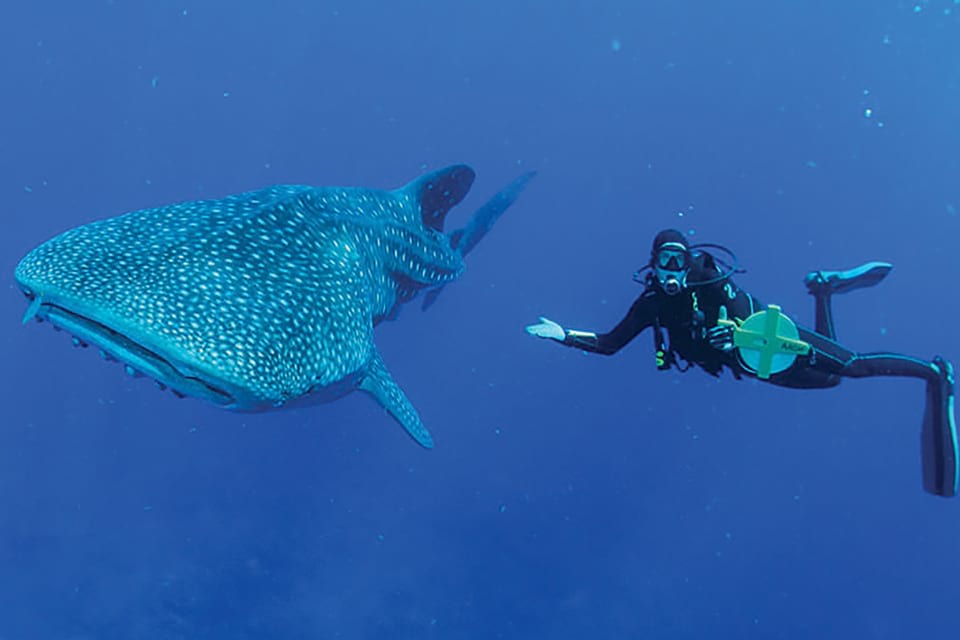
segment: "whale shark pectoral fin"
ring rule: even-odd
[[[473,169],[466,165],[454,165],[427,174],[409,183],[404,189],[411,190],[414,194],[414,199],[419,203],[422,222],[424,226],[438,231],[443,231],[445,217],[451,208],[463,200],[473,183],[475,176]]]
[[[373,396],[401,425],[416,442],[425,448],[429,449],[433,447],[433,439],[422,423],[418,413],[404,393],[396,383],[385,366],[378,352],[374,352],[365,374],[358,387]]]

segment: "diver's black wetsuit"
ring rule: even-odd
[[[728,276],[710,284],[690,286],[671,297],[650,282],[622,320],[608,333],[595,335],[569,331],[562,344],[592,352],[610,355],[617,352],[645,329],[667,330],[668,342],[655,335],[658,363],[665,369],[675,362],[673,354],[715,376],[726,366],[737,377],[754,375],[740,364],[735,350],[723,351],[713,348],[705,338],[706,329],[717,324],[721,307],[725,307],[728,318],[741,320],[764,308],[752,295],[741,289]],[[771,375],[768,381],[781,386],[799,388],[825,388],[839,384],[841,377],[900,376],[920,378],[932,382],[938,381],[940,372],[930,363],[904,355],[889,353],[856,353],[836,342],[829,289],[816,293],[816,326],[814,331],[798,326],[799,338],[812,346],[809,355],[799,356],[797,362],[785,371]],[[710,253],[698,252],[692,256],[689,281],[693,283],[716,280],[722,273]]]

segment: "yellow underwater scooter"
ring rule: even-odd
[[[740,321],[727,319],[726,307],[721,307],[717,325],[733,327],[733,344],[737,348],[741,364],[760,379],[766,380],[773,374],[781,372],[793,365],[799,355],[808,355],[812,345],[799,339],[799,332],[794,322],[787,316],[782,313],[780,306],[771,304],[764,310],[759,311]]]

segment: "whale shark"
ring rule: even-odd
[[[34,248],[17,265],[14,277],[29,303],[23,321],[46,322],[72,335],[74,346],[94,346],[105,360],[120,362],[128,374],[153,378],[159,388],[208,401],[229,410],[257,412],[332,401],[358,389],[370,395],[423,447],[432,448],[433,439],[413,405],[392,377],[375,346],[373,332],[378,323],[397,318],[400,308],[425,291],[424,309],[432,303],[442,287],[462,276],[465,257],[519,195],[535,173],[525,173],[482,205],[461,229],[445,232],[446,214],[466,196],[476,178],[472,167],[460,164],[428,173],[395,190],[281,184],[218,199],[191,201],[135,211],[72,228]]]

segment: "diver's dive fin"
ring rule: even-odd
[[[504,211],[512,205],[531,179],[537,174],[534,170],[520,176],[498,192],[475,212],[466,226],[451,233],[450,238],[452,247],[460,251],[461,255],[466,256],[490,230]],[[425,310],[433,304],[443,287],[442,285],[427,292],[421,308]]]
[[[844,271],[827,271],[823,270],[808,273],[805,279],[805,284],[810,292],[816,294],[823,292],[831,294],[840,294],[862,288],[875,286],[889,274],[893,267],[890,263],[874,261],[866,263],[852,269]]]
[[[364,377],[358,387],[373,396],[401,425],[417,443],[428,449],[433,447],[433,440],[430,434],[424,426],[416,410],[394,380],[385,366],[378,352],[375,349]]]
[[[924,488],[927,492],[944,497],[950,497],[957,494],[960,483],[960,452],[958,452],[958,436],[954,413],[954,377],[952,364],[942,358],[935,357],[933,363],[940,373],[939,380],[928,382],[926,404],[921,440]]]

